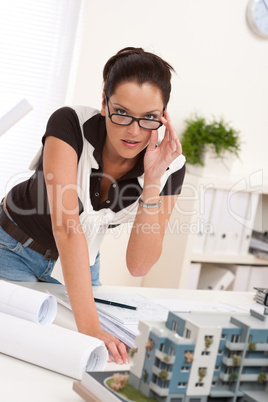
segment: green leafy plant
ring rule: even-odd
[[[137,354],[138,349],[139,348],[131,348],[129,351],[129,355],[132,359],[134,356],[136,352]]]
[[[238,374],[234,372],[233,372],[229,374],[228,379],[229,382],[233,382],[237,380],[238,378]]]
[[[208,347],[212,346],[210,345],[213,344],[213,337],[209,336],[205,336],[204,338],[205,344],[205,348],[206,350],[210,348]]]
[[[166,380],[168,376],[168,372],[165,370],[161,370],[158,375],[162,381],[165,381]]]
[[[146,384],[149,375],[147,371],[145,369],[143,376],[143,380]]]
[[[163,354],[163,360],[165,363],[169,363],[170,359],[170,356],[166,354]]]
[[[204,166],[204,156],[206,151],[210,148],[214,150],[218,158],[223,158],[225,151],[235,154],[238,157],[240,150],[241,144],[238,131],[233,128],[221,118],[222,119],[215,119],[208,123],[205,118],[196,115],[192,118],[186,120],[186,128],[182,134],[181,138],[181,142],[183,153],[186,157],[187,163],[194,165],[196,164]]]
[[[251,351],[255,351],[256,349],[256,342],[250,342],[248,346],[248,350]]]
[[[233,365],[236,366],[240,366],[242,358],[240,355],[234,354],[232,357],[233,361]]]
[[[260,374],[259,372],[258,378],[258,382],[259,384],[263,384],[266,383],[267,379],[267,374],[265,372],[261,372]]]
[[[205,368],[199,368],[198,370],[199,382],[202,382],[203,378],[207,375],[207,368],[203,367]]]

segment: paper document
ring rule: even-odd
[[[140,295],[120,294],[114,295],[101,293],[101,298],[115,302],[136,306],[138,310],[130,310],[120,307],[118,307],[96,303],[97,311],[102,313],[109,317],[116,322],[126,325],[129,324],[138,324],[140,320],[149,320],[153,319],[162,321],[167,319],[168,314],[168,310],[164,307],[158,304],[147,298]]]
[[[164,307],[168,309],[169,311],[180,312],[208,311],[213,312],[247,312],[248,310],[247,306],[235,306],[230,304],[218,302],[211,302],[203,301],[189,300],[167,299],[153,299],[154,302],[160,304]]]
[[[53,324],[45,326],[21,319],[4,313],[0,313],[0,352],[42,367],[76,379],[81,379],[84,371],[103,370],[108,360],[108,353],[104,343],[100,340]]]
[[[166,320],[168,316],[168,309],[153,302],[149,299],[140,295],[122,294],[114,294],[94,293],[94,295],[102,299],[125,304],[136,306],[138,310],[131,310],[99,303],[96,303],[99,318],[102,329],[114,335],[128,346],[132,348],[135,346],[135,339],[138,333],[138,324],[140,320],[154,320],[159,321]],[[71,310],[70,302],[66,293],[62,292],[61,294],[55,294],[58,302],[67,308]]]
[[[2,312],[11,315],[30,321],[44,325],[51,324],[55,319],[57,311],[57,302],[54,296],[45,294],[45,293],[14,284],[1,280],[0,281],[0,312]]]

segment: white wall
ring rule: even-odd
[[[246,8],[249,0],[137,0],[133,1],[127,0],[103,0],[99,2],[91,0],[85,0],[84,28],[74,92],[71,100],[72,104],[84,104],[100,107],[102,86],[102,70],[107,59],[124,46],[140,46],[157,53],[173,65],[178,74],[173,77],[173,90],[169,108],[170,113],[179,136],[183,129],[185,119],[195,112],[210,116],[222,116],[241,132],[243,143],[241,162],[237,162],[233,168],[233,173],[240,174],[250,173],[264,168],[268,177],[268,164],[266,154],[268,146],[268,115],[267,111],[268,75],[268,41],[253,34],[248,27],[246,20]]]
[[[268,40],[259,38],[250,31],[246,21],[246,9],[248,0],[139,0],[131,1],[105,0],[99,1],[85,0],[84,26],[74,90],[70,103],[100,107],[102,87],[102,70],[107,59],[120,49],[127,46],[140,46],[159,55],[171,63],[177,72],[172,81],[173,89],[169,107],[170,114],[179,137],[184,127],[184,120],[196,112],[208,116],[222,117],[240,131],[243,142],[241,160],[236,162],[232,170],[233,175],[247,175],[264,168],[264,175],[268,177],[268,164],[266,155],[268,147],[268,114],[267,110],[268,78]],[[104,242],[102,257],[102,283],[140,285],[140,279],[136,278],[130,279],[122,276],[124,261],[122,255],[125,244],[125,237],[115,240],[110,235]],[[120,269],[120,275],[115,275],[115,270]]]

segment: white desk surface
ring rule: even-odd
[[[74,379],[8,356],[0,353],[0,402],[81,402],[82,400],[72,389]],[[239,292],[217,291],[195,290],[161,289],[130,287],[117,287],[103,286],[95,288],[97,292],[110,293],[137,293],[147,297],[205,301],[222,302],[236,305],[245,304],[249,305],[254,303],[253,296],[254,292]],[[54,323],[70,329],[76,330],[74,319],[71,311],[59,305],[57,315]],[[62,286],[43,283],[23,283],[23,285],[42,291],[49,290],[49,286]],[[107,370],[113,370],[117,366],[113,363],[107,363]],[[128,364],[124,368],[129,369]]]

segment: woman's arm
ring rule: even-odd
[[[156,147],[158,136],[156,131],[153,131],[151,137],[144,159],[144,184],[141,198],[144,203],[151,204],[157,204],[161,199],[161,205],[150,209],[139,206],[129,240],[126,257],[128,269],[133,276],[142,276],[148,273],[151,268],[158,260],[161,254],[164,235],[171,214],[177,199],[178,195],[163,196],[159,197],[160,187],[160,181],[162,176],[168,167],[182,152],[181,145],[177,137],[175,129],[172,125],[168,114],[165,110],[165,117],[162,117],[162,123],[166,126],[164,138],[159,146]]]
[[[88,248],[85,236],[81,227],[79,218],[77,184],[77,155],[74,149],[70,145],[59,139],[51,136],[46,138],[43,163],[44,167],[44,174],[47,190],[51,216],[53,233],[59,253],[66,287],[75,319],[78,331],[83,333],[103,340],[110,353],[116,362],[120,364],[128,362],[128,357],[125,345],[111,334],[105,332],[101,329],[95,305],[91,281],[90,266]]]

